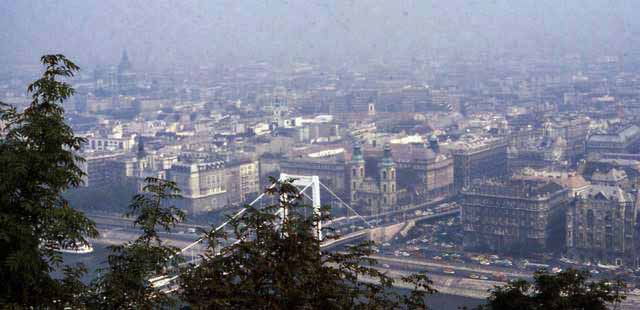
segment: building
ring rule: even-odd
[[[307,155],[301,157],[288,159],[280,161],[280,171],[288,174],[297,175],[318,176],[321,182],[333,190],[339,197],[345,197],[346,189],[345,162],[341,155],[337,157],[326,155],[328,156],[310,157]]]
[[[482,140],[477,140],[469,142],[464,141],[460,141],[452,147],[452,153],[454,161],[454,188],[458,190],[471,184],[473,180],[482,179],[500,179],[506,176],[508,167],[507,144],[505,140],[500,138],[489,138]]]
[[[214,162],[176,162],[167,172],[167,179],[176,183],[181,190],[181,194],[183,198],[176,201],[176,206],[190,213],[194,214],[218,210],[226,206],[228,202],[227,197],[228,176],[224,162],[218,161]]]
[[[123,51],[121,59],[117,69],[117,81],[118,89],[120,94],[133,94],[136,89],[136,76],[135,72],[133,72],[131,63],[130,63],[127,52]]]
[[[227,164],[227,187],[228,191],[227,200],[228,204],[240,204],[246,202],[252,198],[257,197],[262,190],[260,186],[260,182],[259,165],[258,161],[252,160],[244,160],[246,161],[233,162]]]
[[[97,96],[102,97],[120,95],[131,95],[135,93],[137,87],[136,82],[136,75],[129,60],[127,52],[123,51],[120,62],[117,67],[115,66],[101,67],[95,69],[94,76],[94,88]]]
[[[423,86],[415,87],[408,86],[402,89],[402,94],[401,111],[406,112],[419,112],[432,111],[432,100],[430,92],[428,88]]]
[[[350,112],[363,113],[370,113],[372,110],[375,111],[375,106],[378,100],[378,92],[375,90],[356,90],[351,93],[349,98],[350,108]]]
[[[94,153],[81,154],[85,161],[77,162],[78,167],[86,174],[82,178],[82,182],[81,186],[86,187],[100,187],[107,186],[113,183],[118,182],[124,177],[118,168],[118,160],[124,156],[124,154],[120,152],[116,153],[94,152]]]
[[[605,153],[637,153],[640,149],[640,127],[635,125],[631,125],[616,130],[612,130],[610,133],[602,134],[595,134],[590,136],[587,141],[587,151],[590,153],[600,154]]]
[[[595,171],[591,176],[591,181],[593,184],[609,186],[619,186],[624,189],[625,188],[629,188],[630,183],[628,177],[624,169],[613,168],[606,172],[600,171]]]
[[[83,146],[84,149],[95,151],[119,151],[126,152],[131,151],[136,144],[136,136],[137,135],[133,134],[128,136],[121,136],[95,137],[91,136],[86,138],[87,142]]]
[[[453,193],[454,173],[454,168],[453,157],[447,152],[440,149],[437,136],[431,136],[427,144],[419,145],[407,144],[393,145],[394,157],[398,172],[398,186],[406,189],[412,194],[414,203],[418,203],[427,201],[437,197],[447,196]]]
[[[563,221],[568,200],[567,190],[555,182],[520,180],[514,180],[505,182],[485,182],[464,188],[461,192],[462,197],[461,218],[463,229],[463,247],[467,250],[487,250],[492,252],[524,254],[560,250],[564,243],[558,236],[563,236],[564,223]]]
[[[178,156],[174,154],[146,154],[143,148],[141,153],[139,148],[139,152],[135,155],[129,154],[122,156],[115,160],[113,167],[115,173],[121,177],[131,180],[135,180],[139,189],[143,189],[145,177],[157,177],[162,179],[166,178],[166,170],[170,169],[174,163],[178,162]]]
[[[574,171],[557,171],[545,169],[541,170],[538,170],[527,168],[521,171],[512,177],[511,179],[555,182],[568,189],[568,196],[573,197],[589,188],[590,183],[586,181],[582,175]]]
[[[95,91],[96,95],[100,96],[115,95],[117,91],[117,70],[115,66],[110,66],[108,67],[99,67],[95,69],[94,76],[95,81],[94,86]]]
[[[589,130],[590,123],[590,119],[581,115],[580,117],[568,117],[546,122],[544,128],[546,137],[548,137],[552,140],[562,139],[565,144],[565,155],[569,160],[573,162],[584,155],[586,152],[586,141]]]
[[[590,189],[580,194],[573,204],[567,209],[566,232],[566,239],[567,255],[572,258],[584,262],[600,263],[620,266],[621,265],[637,268],[639,264],[635,250],[637,234],[636,226],[637,216],[637,208],[636,197],[618,186],[598,185],[593,185]]]
[[[392,210],[398,203],[397,190],[396,165],[392,157],[390,145],[385,144],[382,158],[376,166],[376,171],[371,171],[367,176],[366,162],[364,159],[360,145],[355,144],[351,160],[348,164],[351,205],[356,207],[371,215],[380,214]]]

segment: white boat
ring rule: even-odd
[[[55,251],[60,253],[73,254],[88,254],[93,252],[94,248],[88,242],[87,244],[77,243],[74,245],[61,246],[49,243],[50,244],[43,243],[43,246],[49,247],[53,249]]]
[[[614,265],[610,265],[599,263],[598,262],[597,267],[604,269],[611,270],[615,270],[619,268],[619,266]]]
[[[572,264],[577,265],[578,263],[577,261],[564,257],[563,257],[559,260],[562,262],[568,264]]]
[[[89,244],[81,244],[74,247],[69,247],[57,249],[55,250],[62,253],[75,254],[88,254],[93,252],[94,248]]]

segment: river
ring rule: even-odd
[[[89,254],[64,254],[64,262],[69,265],[77,263],[82,263],[89,268],[89,274],[83,279],[88,283],[96,274],[96,269],[105,262],[108,252],[105,244],[94,243],[94,252]],[[482,300],[473,298],[438,293],[428,296],[427,302],[431,309],[454,310],[458,309],[458,307],[465,306],[470,309],[482,303]]]

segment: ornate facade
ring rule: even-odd
[[[598,185],[593,185],[588,190],[581,193],[567,211],[566,230],[566,238],[567,254],[572,258],[585,262],[600,263],[614,265],[622,265],[638,267],[638,262],[635,255],[637,208],[635,197],[618,186]]]
[[[350,185],[350,196],[352,205],[362,207],[370,214],[379,214],[391,210],[397,203],[397,190],[396,167],[391,154],[391,149],[389,145],[385,145],[383,156],[377,167],[377,174],[374,176],[366,176],[365,162],[360,145],[355,145],[351,160],[348,166]]]

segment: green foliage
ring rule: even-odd
[[[80,184],[83,173],[76,163],[83,160],[73,153],[80,149],[83,139],[74,136],[72,129],[65,123],[62,103],[75,92],[70,85],[57,79],[73,77],[80,68],[62,55],[48,55],[41,58],[45,70],[41,78],[29,85],[28,90],[32,95],[31,105],[21,112],[8,105],[0,103],[0,119],[5,125],[0,131],[0,182],[0,260],[0,303],[17,306],[47,306],[59,301],[60,283],[50,277],[50,272],[62,262],[61,255],[53,250],[58,246],[74,246],[87,242],[85,238],[98,236],[94,224],[81,213],[73,209],[60,195],[63,191]],[[68,277],[77,275],[69,272]],[[48,246],[40,246],[44,241]]]
[[[83,309],[90,300],[90,288],[80,279],[88,272],[85,266],[81,264],[77,264],[76,266],[64,266],[62,271],[64,275],[59,287],[58,299],[55,302],[56,305],[67,307],[73,309]]]
[[[280,204],[260,209],[249,206],[245,214],[232,220],[230,224],[233,229],[231,236],[223,232],[204,233],[208,248],[199,266],[191,266],[183,271],[180,278],[181,294],[183,301],[198,309],[362,309],[426,308],[424,301],[425,295],[436,291],[430,287],[431,282],[425,275],[415,274],[402,280],[414,285],[414,291],[408,295],[397,294],[392,288],[394,280],[375,268],[376,261],[368,257],[372,252],[370,242],[351,247],[347,253],[322,252],[316,229],[318,221],[326,221],[329,217],[329,210],[324,208],[319,216],[315,215],[309,207],[298,203],[301,197],[296,188],[289,182],[278,182],[272,179],[274,186],[266,192],[280,197]],[[337,238],[330,229],[323,229],[328,238]],[[239,240],[219,250],[223,243],[232,239]],[[285,217],[276,214],[282,207]],[[358,281],[365,277],[374,281]]]
[[[100,275],[93,284],[94,297],[92,307],[106,309],[149,309],[173,304],[173,299],[151,286],[148,280],[152,276],[160,274],[168,265],[179,249],[164,244],[158,234],[160,229],[168,232],[179,222],[184,220],[185,214],[174,206],[169,204],[171,200],[180,198],[179,190],[174,182],[152,178],[147,178],[143,193],[134,196],[126,216],[135,218],[134,225],[141,229],[142,233],[136,240],[123,245],[111,246],[106,268],[99,270]]]
[[[552,310],[569,310],[573,309],[592,310],[605,310],[617,305],[625,299],[625,284],[619,280],[613,281],[602,280],[598,281],[589,281],[590,275],[588,271],[579,271],[570,269],[556,274],[551,274],[544,270],[539,271],[535,273],[533,283],[523,280],[517,280],[501,287],[496,287],[490,291],[490,295],[488,299],[488,304],[477,308],[483,310],[537,309]]]

